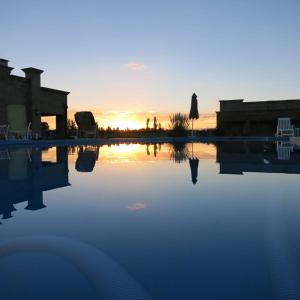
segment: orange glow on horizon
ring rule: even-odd
[[[99,128],[102,127],[106,130],[108,126],[114,129],[119,128],[120,130],[131,129],[139,129],[146,128],[146,121],[148,117],[150,119],[149,126],[151,128],[153,128],[153,119],[155,115],[157,118],[157,124],[161,123],[162,129],[169,129],[169,120],[171,113],[144,112],[117,111],[100,112],[96,111],[92,111],[94,115],[95,119],[98,124]],[[205,113],[201,114],[199,119],[194,121],[194,129],[215,128],[216,124],[216,117],[214,113]],[[56,126],[55,121],[55,117],[43,117],[43,121],[48,122],[50,129],[55,129]],[[70,119],[74,120],[74,115],[76,111],[72,110],[69,110],[68,115]]]
[[[142,120],[139,119],[139,116],[125,113],[123,112],[119,112],[121,113],[109,115],[111,114],[99,116],[96,115],[95,118],[98,123],[99,127],[103,127],[105,129],[108,127],[114,128],[118,128],[122,130],[129,129],[138,129],[145,128],[146,121]]]
[[[157,124],[161,123],[162,129],[169,129],[169,120],[172,113],[145,112],[118,111],[114,111],[102,112],[92,111],[97,122],[99,127],[103,127],[105,130],[109,125],[109,127],[122,130],[129,129],[139,129],[146,128],[146,121],[148,117],[150,119],[149,126],[151,128],[153,128],[153,119],[155,115],[157,119]],[[194,121],[194,129],[215,128],[216,124],[216,118],[215,113],[205,113],[201,114],[199,119]],[[72,120],[74,117],[74,111],[69,111],[69,116]]]

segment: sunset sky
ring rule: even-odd
[[[249,0],[142,1],[92,1],[86,0],[68,1],[14,0],[1,2],[0,34],[1,38],[0,57],[11,60],[10,65],[15,68],[13,74],[23,75],[19,69],[30,66],[43,69],[42,84],[49,87],[70,91],[69,102],[70,112],[81,110],[92,110],[95,114],[100,126],[106,127],[135,128],[144,127],[147,116],[157,115],[163,124],[167,127],[168,115],[173,112],[188,112],[192,93],[197,92],[199,103],[199,110],[202,116],[195,126],[202,127],[214,127],[214,113],[218,108],[218,100],[225,99],[243,98],[249,101],[254,100],[285,99],[300,98],[300,62],[299,58],[300,48],[299,26],[300,0]]]

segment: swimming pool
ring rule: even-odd
[[[3,299],[237,299],[291,299],[300,299],[300,204],[299,197],[300,151],[288,143],[238,142],[224,142],[213,144],[125,144],[106,146],[85,146],[41,148],[13,148],[0,150],[0,183],[1,193],[0,212],[2,216],[0,228],[0,288]]]

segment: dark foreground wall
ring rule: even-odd
[[[246,102],[242,99],[238,100],[224,100],[220,101],[220,110],[217,114],[217,127],[225,136],[272,136],[275,134],[277,125],[277,119],[281,117],[286,117],[291,118],[294,127],[300,127],[300,100],[284,100],[272,101],[250,102]]]

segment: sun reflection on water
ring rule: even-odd
[[[168,160],[172,159],[172,152],[173,146],[170,144],[132,144],[120,144],[96,146],[81,146],[69,147],[68,158],[70,163],[75,163],[78,157],[78,153],[81,151],[98,151],[96,164],[101,163],[126,163],[142,161],[147,161],[152,163],[159,160]],[[216,149],[215,145],[211,144],[194,143],[194,144],[189,143],[184,145],[187,158],[196,157],[199,159],[216,159]],[[43,161],[56,161],[56,147],[46,149],[43,149],[42,156]]]

